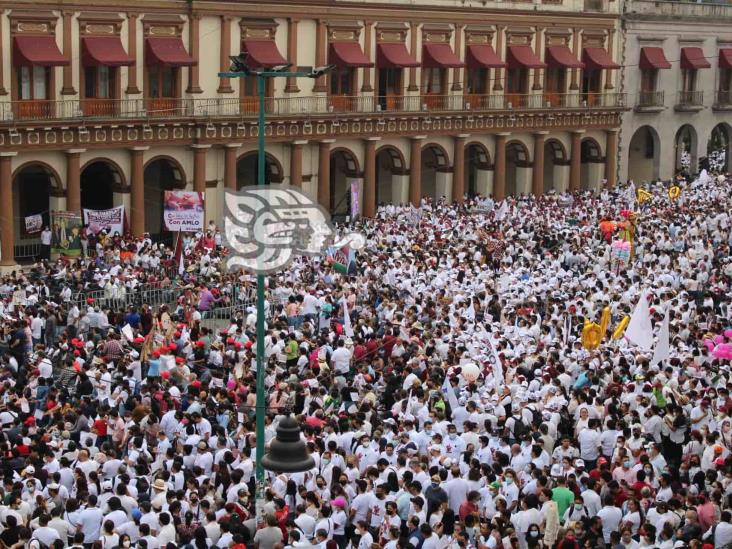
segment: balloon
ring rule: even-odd
[[[602,338],[602,335],[600,327],[597,323],[588,321],[586,319],[581,335],[581,339],[583,347],[589,350],[593,350],[598,347]]]
[[[611,315],[609,307],[605,307],[602,312],[600,323],[601,340],[604,338],[608,328],[610,320],[610,315]]]
[[[711,352],[713,351],[715,347],[714,343],[710,340],[708,339],[704,339],[703,341],[708,351]]]
[[[630,316],[626,315],[621,321],[613,333],[612,337],[617,340],[621,338],[627,326],[630,321]]]
[[[717,345],[723,344],[724,342],[725,341],[723,336],[721,335],[715,335],[713,338],[713,342]]]
[[[480,374],[480,370],[478,366],[472,363],[468,363],[461,366],[461,374],[464,380],[471,383],[477,380]]]
[[[732,339],[732,329],[725,329],[723,333],[726,338],[731,339]]]

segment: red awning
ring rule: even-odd
[[[477,44],[473,45],[468,45],[467,49],[466,58],[467,65],[471,68],[500,68],[505,66],[505,64],[496,53],[491,45],[483,44]]]
[[[711,65],[705,56],[704,51],[699,47],[681,47],[681,62],[680,64],[682,69],[697,69],[710,68]]]
[[[13,59],[14,66],[61,66],[69,64],[69,60],[62,54],[57,45],[54,36],[48,35],[36,35],[32,36],[14,36]]]
[[[187,52],[181,38],[175,37],[148,37],[146,40],[146,57],[145,61],[147,65],[186,66],[196,65],[196,62]]]
[[[431,43],[423,45],[423,53],[422,66],[429,68],[455,68],[464,67],[465,65],[453,51],[450,45],[446,43]]]
[[[547,61],[550,66],[557,66],[565,68],[584,68],[584,63],[577,60],[571,50],[566,46],[548,46],[546,50]]]
[[[666,59],[663,49],[660,47],[641,47],[640,60],[639,65],[641,69],[667,69],[671,68],[671,64]]]
[[[400,68],[417,67],[421,64],[407,51],[406,46],[402,43],[382,43],[377,45],[377,65],[381,68]]]
[[[270,68],[281,65],[287,65],[288,61],[282,56],[273,40],[244,40],[244,47],[248,55],[246,64],[253,68]]]
[[[135,60],[126,53],[118,36],[82,37],[83,57],[83,64],[86,66],[102,65],[115,67],[118,66],[128,66],[134,64]]]
[[[519,46],[509,46],[507,59],[509,68],[519,66],[526,68],[543,68],[547,65],[541,61],[536,55],[530,46],[526,45]]]
[[[614,62],[606,49],[598,47],[587,47],[583,49],[583,61],[585,65],[585,68],[592,69],[617,69],[621,66]]]
[[[358,42],[331,42],[329,49],[329,63],[344,67],[372,67],[373,65],[363,52]]]
[[[719,50],[719,67],[727,69],[732,69],[732,48],[724,48]]]

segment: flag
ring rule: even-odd
[[[487,343],[490,348],[491,354],[491,362],[493,370],[493,373],[497,389],[505,384],[504,372],[502,363],[499,352],[494,342],[489,340]]]
[[[183,249],[183,239],[179,231],[176,242],[174,256],[176,261],[178,265],[178,274],[182,276],[185,272],[183,256],[184,256]]]
[[[625,333],[625,338],[630,342],[645,350],[651,350],[653,347],[653,336],[650,312],[647,297],[649,293],[642,291]]]
[[[344,296],[341,300],[342,302],[344,318],[344,322],[343,326],[345,335],[350,338],[354,337],[354,332],[352,326],[346,298]]]
[[[496,220],[502,220],[504,217],[508,212],[508,204],[507,200],[503,200],[502,204],[496,212],[496,217],[495,215]]]
[[[455,392],[450,383],[450,379],[446,372],[445,378],[442,387],[442,392],[449,402],[450,406],[453,411],[458,408],[459,404]]]
[[[669,358],[670,356],[670,346],[669,323],[669,309],[667,308],[658,336],[658,339],[650,365],[653,366]]]

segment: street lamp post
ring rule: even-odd
[[[264,487],[265,487],[264,470],[262,463],[265,447],[265,420],[266,408],[265,385],[265,296],[265,275],[257,274],[256,303],[257,318],[256,323],[256,464],[255,470],[256,488],[256,515],[258,524],[263,519]],[[247,53],[242,53],[230,58],[232,62],[229,72],[219,72],[218,77],[233,78],[255,77],[258,100],[258,139],[257,186],[265,186],[265,135],[266,79],[282,77],[318,78],[332,69],[332,65],[312,69],[289,71],[290,65],[277,66],[270,69],[252,69],[247,64]]]

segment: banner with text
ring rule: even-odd
[[[205,202],[204,193],[200,192],[182,191],[165,191],[164,196],[164,210],[163,212],[165,228],[170,231],[195,232],[204,230]]]
[[[27,234],[33,234],[41,232],[43,224],[42,214],[36,214],[29,216],[25,217],[25,226]]]
[[[83,209],[84,222],[92,233],[97,234],[105,229],[109,235],[114,235],[115,233],[124,234],[124,206],[123,205],[110,209],[98,210]]]

